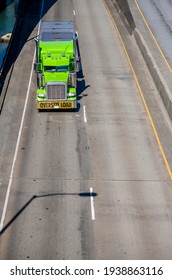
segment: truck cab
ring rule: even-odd
[[[37,47],[36,57],[35,70],[37,74],[37,87],[36,96],[37,106],[38,110],[47,109],[77,109],[76,74],[78,70],[79,59],[78,54],[78,37],[74,27],[74,22],[42,22],[41,24],[39,37],[36,41]]]

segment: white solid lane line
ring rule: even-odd
[[[91,212],[92,220],[95,220],[95,213],[94,200],[93,193],[93,189],[94,188],[90,187],[90,196],[91,208]]]
[[[83,107],[84,119],[85,124],[87,121],[86,108],[85,104]]]

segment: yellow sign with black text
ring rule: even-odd
[[[73,109],[74,107],[74,102],[72,101],[42,101],[44,102],[39,101],[37,105],[38,109],[43,110],[43,109],[47,110],[52,109]]]

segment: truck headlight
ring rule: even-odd
[[[76,93],[74,92],[69,92],[68,95],[70,97],[72,97],[76,95]]]
[[[45,96],[45,94],[43,93],[38,93],[38,97],[40,98],[44,98]]]

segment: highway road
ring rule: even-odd
[[[5,102],[0,118],[0,212],[1,216],[0,259],[74,259],[172,259],[172,185],[169,173],[163,159],[161,151],[150,123],[150,119],[143,104],[138,86],[117,31],[102,0],[62,0],[36,1],[31,0],[27,10],[27,15],[21,19],[20,30],[20,40],[15,53],[14,67]],[[35,52],[35,43],[33,39],[38,33],[40,17],[44,21],[75,20],[78,32],[83,74],[78,77],[78,89],[79,109],[75,112],[37,112],[35,100],[36,78],[33,69],[33,63]],[[152,92],[154,87],[148,75],[147,69],[140,56],[136,44],[133,52],[136,56],[136,63],[142,70],[138,80],[143,82],[142,92]],[[165,138],[169,144],[172,139],[172,133]]]

